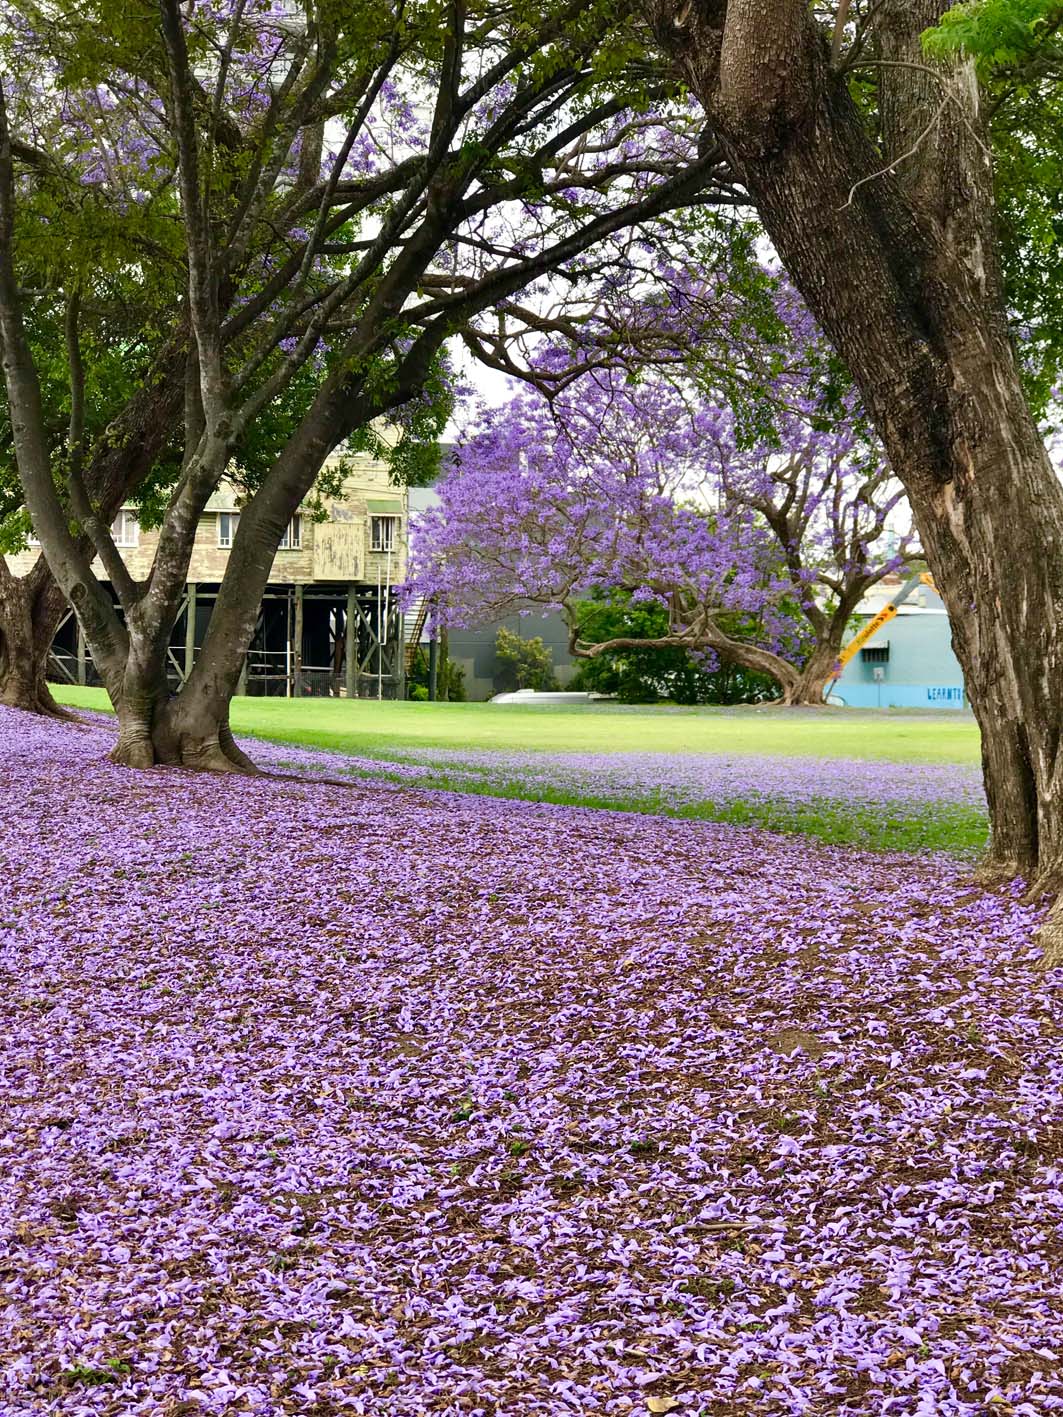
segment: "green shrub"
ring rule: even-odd
[[[559,687],[553,668],[551,651],[540,637],[525,639],[503,627],[499,628],[496,638],[496,652],[499,668],[495,677],[496,691],[503,692],[520,689],[553,690]]]
[[[443,642],[440,642],[437,667],[437,697],[438,701],[462,702],[466,700],[465,678],[464,669],[448,656]],[[411,700],[427,701],[429,697],[429,654],[426,646],[418,646],[414,653],[407,675],[407,695]]]

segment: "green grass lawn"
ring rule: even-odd
[[[358,700],[237,698],[232,705],[232,727],[239,734],[282,743],[340,751],[379,762],[380,769],[352,765],[355,774],[408,782],[398,765],[410,750],[442,748],[473,754],[486,750],[514,753],[660,752],[673,754],[782,755],[843,760],[970,764],[978,761],[978,735],[973,720],[962,715],[826,709],[625,707],[605,704],[579,706],[395,703]],[[736,800],[697,800],[680,804],[649,788],[635,795],[599,795],[589,783],[575,790],[521,774],[519,768],[457,758],[432,764],[430,775],[414,784],[485,795],[717,821],[809,835],[831,844],[906,851],[942,850],[970,857],[984,846],[988,826],[983,808],[939,801],[883,808],[850,795],[840,798],[825,784],[823,797],[797,803],[758,793]],[[109,706],[102,690],[63,687],[56,696],[69,705],[104,710]]]
[[[367,700],[239,698],[233,702],[232,727],[238,734],[379,757],[408,747],[566,752],[636,752],[762,754],[941,763],[970,763],[979,761],[979,734],[972,717],[955,714],[831,709],[626,707],[606,704],[579,706],[523,706],[480,704],[379,703]],[[63,686],[55,694],[66,704],[95,709],[109,708],[104,691]]]

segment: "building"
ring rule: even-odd
[[[898,608],[897,615],[860,649],[844,670],[830,698],[851,707],[963,710],[967,708],[962,672],[951,646],[951,631],[943,602],[934,590],[923,585]],[[899,577],[879,583],[858,607],[853,627],[855,634],[862,620],[879,612],[902,587]]]
[[[327,502],[323,521],[306,506],[293,517],[275,559],[241,680],[241,693],[280,696],[341,695],[394,698],[404,696],[403,618],[395,588],[405,580],[408,554],[408,507],[406,490],[391,483],[387,465],[363,453],[348,457],[351,468],[338,497]],[[211,498],[199,523],[187,577],[186,592],[171,641],[168,673],[175,689],[186,678],[202,643],[240,519],[237,491],[226,482]],[[88,648],[71,612],[55,637],[54,677],[74,683],[98,683]],[[122,508],[111,531],[133,578],[147,576],[158,541],[157,532],[140,527],[134,507]],[[6,559],[16,575],[26,572],[38,554],[32,549]],[[93,568],[104,579],[99,562]]]
[[[508,685],[504,682],[496,648],[498,630],[503,626],[524,640],[541,638],[551,653],[553,670],[562,687],[568,684],[578,668],[568,649],[568,627],[559,613],[544,615],[515,616],[485,626],[450,629],[448,639],[448,654],[464,670],[464,683],[467,696],[470,700],[488,700]]]

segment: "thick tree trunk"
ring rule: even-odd
[[[184,690],[173,696],[168,685],[166,664],[173,615],[152,616],[146,625],[137,607],[130,618],[127,649],[114,662],[114,670],[107,677],[107,688],[118,718],[119,738],[110,758],[123,766],[142,769],[158,765],[179,766],[199,771],[230,773],[254,773],[255,767],[237,746],[228,725],[228,701],[219,715]]]
[[[328,454],[353,428],[385,411],[385,407],[361,402],[352,391],[327,385],[322,389],[297,436],[282,451],[269,477],[242,513],[239,527],[214,606],[202,649],[185,685],[160,714],[155,743],[163,759],[206,770],[254,772],[254,765],[235,743],[229,725],[230,706],[258,619],[262,598],[284,529],[311,488]]]
[[[70,714],[55,701],[47,682],[47,665],[53,639],[66,604],[51,577],[32,574],[19,578],[10,575],[5,563],[0,570],[0,703],[30,712],[69,719]]]
[[[220,721],[212,715],[195,716],[180,700],[180,696],[171,696],[165,683],[130,671],[122,692],[117,695],[118,741],[110,756],[112,761],[131,768],[144,769],[156,766],[175,766],[203,772],[254,774],[259,770],[237,745],[230,729],[227,715]]]
[[[156,717],[153,738],[158,761],[175,764],[199,771],[252,775],[258,771],[254,763],[237,745],[229,724],[229,700],[225,699],[219,707],[213,700],[196,695],[194,688],[192,693],[183,690],[161,707]]]
[[[652,13],[658,34],[683,68],[798,289],[845,359],[909,496],[929,563],[949,611],[953,643],[982,734],[985,781],[991,816],[990,874],[1025,877],[1033,893],[1060,890],[1063,875],[1063,495],[1026,402],[1008,331],[996,262],[991,163],[978,134],[977,85],[963,64],[928,74],[918,36],[946,7],[942,0],[886,0],[878,21],[885,156],[872,145],[843,78],[831,73],[828,43],[803,0],[701,0],[685,12],[668,1]],[[1045,930],[1046,961],[1063,962],[1063,922]]]
[[[838,648],[832,641],[824,640],[816,643],[793,683],[784,693],[783,703],[794,706],[824,707],[825,703],[825,691],[838,654]]]

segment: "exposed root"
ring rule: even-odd
[[[1036,874],[1023,898],[1023,903],[1035,903],[1054,896],[1055,901],[1034,937],[1041,950],[1039,966],[1042,970],[1063,967],[1063,873],[1057,865]]]
[[[116,764],[138,770],[149,769],[155,765],[155,752],[149,735],[139,734],[120,734],[119,739],[110,755],[110,760]]]
[[[228,754],[219,737],[200,739],[182,736],[180,744],[180,762],[183,767],[194,771],[245,776],[256,775],[258,771],[246,756],[236,750],[246,767],[235,757]]]
[[[259,775],[260,771],[253,761],[246,755],[238,745],[229,726],[225,724],[219,731],[219,743],[225,755],[241,772],[251,775]]]
[[[989,855],[978,865],[973,874],[974,883],[986,890],[995,890],[1017,879],[1027,879],[1028,867],[1013,858],[1004,859]]]
[[[1063,967],[1063,920],[1057,916],[1055,909],[1036,932],[1035,939],[1042,951],[1038,967],[1044,970]]]
[[[1051,897],[1058,897],[1063,889],[1063,879],[1058,868],[1053,868],[1037,874],[1027,888],[1022,898],[1024,904],[1034,904]]]
[[[76,721],[76,715],[57,702],[52,695],[46,683],[42,681],[35,685],[29,685],[20,681],[8,681],[0,690],[0,704],[37,715],[70,722]]]

